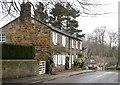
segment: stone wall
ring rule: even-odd
[[[2,77],[3,79],[10,78],[18,78],[22,77],[33,76],[38,75],[38,64],[36,60],[2,60]]]
[[[56,48],[56,50],[60,49],[60,54],[70,55],[69,56],[70,58],[72,54],[77,54],[76,49],[76,39],[79,43],[79,40],[71,37],[70,36],[66,36],[65,33],[62,33],[58,31],[59,32],[55,31],[58,33],[58,45],[54,46],[52,40],[52,32],[56,30],[52,30],[54,29],[50,27],[41,22],[33,19],[31,18],[24,20],[26,21],[21,21],[20,17],[16,19],[5,26],[3,27],[2,32],[6,34],[6,43],[18,44],[23,45],[31,45],[35,47],[35,54],[36,54],[35,56],[37,60],[42,61],[40,60],[46,61],[50,59],[47,57],[52,57],[51,52],[50,53],[51,48]],[[62,45],[62,35],[65,35],[66,39],[66,45],[64,48]],[[74,48],[72,48],[72,39],[74,39]],[[35,21],[33,22],[32,22],[33,20]],[[77,52],[79,50],[78,48]],[[79,44],[78,46],[80,46]]]
[[[46,26],[45,25],[40,23],[41,22],[33,23],[32,24],[32,19],[30,18],[25,21],[21,21],[21,18],[20,17],[18,18],[6,25],[2,28],[2,33],[6,34],[6,43],[9,43],[23,45],[30,45],[34,46],[36,51],[35,50],[36,59],[41,60],[45,60],[47,59],[45,55],[43,55],[45,51],[49,46],[50,41],[48,40],[50,40],[49,36],[50,38],[49,31],[50,29]]]

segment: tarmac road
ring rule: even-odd
[[[87,73],[76,75],[67,77],[59,78],[54,80],[43,82],[44,83],[118,83],[118,72],[110,72],[100,71],[96,71],[98,72]]]

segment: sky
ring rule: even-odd
[[[96,0],[99,1],[100,3],[107,4],[107,5],[102,6],[102,10],[105,12],[110,12],[110,14],[98,15],[99,16],[90,17],[92,16],[84,17],[80,17],[76,19],[79,21],[79,29],[83,30],[83,33],[91,33],[96,27],[105,26],[107,27],[107,30],[116,31],[117,33],[118,27],[118,1],[120,1],[120,0]],[[1,19],[1,18],[0,16],[1,21],[0,19],[0,27],[4,26],[6,24],[11,20],[7,19]]]
[[[82,29],[84,33],[89,33],[93,31],[96,27],[105,26],[106,26],[108,31],[110,30],[113,31],[118,31],[118,1],[120,0],[101,0],[101,3],[108,4],[108,5],[103,6],[103,8],[105,11],[106,12],[110,12],[110,14],[99,15],[95,17],[80,17],[77,19],[79,22],[79,29]]]

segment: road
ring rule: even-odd
[[[53,80],[45,82],[42,83],[118,83],[118,72],[110,72],[96,71],[98,72],[87,73],[76,75],[73,76],[60,78]]]

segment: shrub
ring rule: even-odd
[[[80,58],[76,58],[75,60],[74,58],[74,65],[76,65],[80,66],[84,61]]]
[[[35,56],[34,52],[35,50],[33,46],[24,46],[20,45],[6,44],[2,44],[2,59],[34,59]]]

